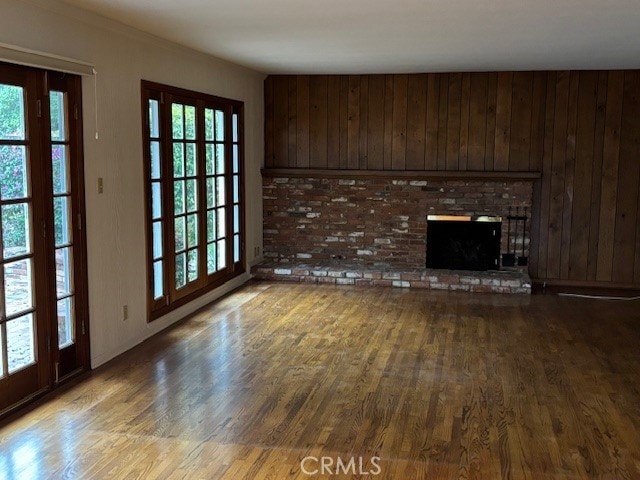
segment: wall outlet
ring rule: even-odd
[[[125,321],[127,320],[129,315],[128,314],[128,305],[123,305],[122,310],[122,315],[123,321]]]

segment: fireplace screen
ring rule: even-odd
[[[437,218],[429,215],[427,222],[427,233],[426,268],[470,270],[482,271],[487,270],[499,270],[501,222],[500,217],[484,217],[478,220],[473,220],[469,217],[461,217],[455,220],[450,217]]]

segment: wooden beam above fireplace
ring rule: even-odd
[[[440,170],[432,171],[392,170],[366,170],[330,169],[284,168],[265,168],[261,170],[263,177],[303,177],[326,178],[375,178],[414,179],[427,180],[431,179],[472,180],[513,181],[534,181],[541,178],[541,173],[537,171],[510,172],[504,171],[444,171]]]

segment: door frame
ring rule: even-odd
[[[86,214],[83,149],[82,106],[81,76],[46,71],[45,79],[46,101],[42,111],[50,112],[49,92],[53,90],[65,92],[67,99],[67,119],[69,142],[69,180],[71,188],[71,219],[73,231],[73,280],[75,301],[74,306],[74,316],[76,339],[72,348],[58,349],[56,321],[51,324],[51,351],[53,355],[51,366],[51,374],[56,385],[77,373],[89,369],[90,363],[87,254],[86,241]],[[46,134],[43,138],[43,150],[50,160],[52,154],[52,144],[48,134],[51,130],[50,115],[45,115]],[[46,208],[53,213],[53,185],[52,170],[47,170],[47,190]],[[55,256],[55,239],[47,243],[50,271],[56,273]],[[53,311],[56,316],[56,279],[54,274],[50,279],[51,298]],[[54,237],[54,215],[47,217],[46,231],[53,233],[48,238]],[[68,367],[74,359],[78,367]],[[82,337],[82,342],[76,341]]]
[[[90,368],[89,308],[88,304],[85,196],[82,115],[82,81],[80,76],[9,64],[0,62],[0,79],[23,86],[25,98],[25,143],[28,147],[27,171],[30,177],[31,224],[33,301],[36,314],[34,325],[36,363],[19,371],[0,380],[4,384],[0,393],[0,418],[4,418],[26,404]],[[64,362],[69,365],[68,353],[58,349],[55,243],[55,224],[54,217],[51,127],[49,94],[51,90],[64,91],[66,100],[66,118],[69,141],[69,183],[71,191],[71,215],[69,221],[73,230],[73,267],[75,335],[73,353],[74,367],[60,373],[58,366]],[[4,282],[4,275],[0,270],[0,281]]]

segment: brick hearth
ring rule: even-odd
[[[360,265],[327,265],[294,264],[290,265],[276,264],[262,264],[251,268],[255,279],[340,285],[377,286],[411,288],[489,293],[531,294],[531,283],[528,275],[521,271],[507,271],[475,272],[451,270],[439,270],[427,269],[410,271],[390,269],[383,270],[370,268]]]

